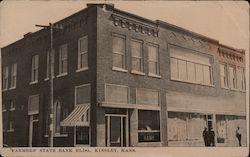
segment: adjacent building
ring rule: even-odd
[[[246,120],[245,67],[245,51],[222,45],[218,41],[162,21],[153,21],[115,8],[110,4],[88,4],[86,8],[55,23],[63,26],[63,30],[54,30],[52,62],[54,106],[54,146],[75,146],[124,147],[131,146],[135,147],[144,146],[205,146],[202,134],[205,127],[214,130],[216,146],[239,146],[235,133],[238,126],[242,133],[242,145],[246,147]],[[48,28],[32,33],[28,33],[21,39],[1,49],[2,53],[2,91],[3,143],[9,146],[22,147],[48,146],[49,118],[49,91],[50,87],[49,78],[49,60],[50,36]]]

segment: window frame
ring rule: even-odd
[[[104,97],[104,101],[108,103],[114,103],[123,104],[125,103],[117,102],[107,101],[107,96],[106,98],[107,94],[107,85],[110,86],[114,86],[118,87],[127,88],[127,103],[125,104],[129,104],[130,102],[130,88],[129,87],[125,85],[113,84],[109,83],[105,83],[104,86],[104,92],[105,96]]]
[[[220,71],[220,80],[221,84],[221,88],[229,89],[229,72],[227,63],[223,63],[221,62],[219,63],[220,69],[219,67]],[[224,70],[225,75],[223,79],[225,82],[226,80],[226,86],[223,85],[225,84],[221,82],[222,81],[221,70],[221,66],[225,66],[224,67],[225,72]]]
[[[238,86],[237,88],[237,69],[236,65],[228,64],[228,73],[229,87],[231,90],[237,90]],[[235,88],[234,85],[231,84],[230,68],[230,67],[234,68],[233,69],[233,79],[232,77],[233,81],[232,79],[233,82],[231,83],[235,84]]]
[[[67,75],[68,71],[68,46],[67,44],[64,44],[60,46],[59,49],[59,66],[58,71],[59,69],[57,77],[63,76]],[[64,68],[64,64],[65,64],[67,65],[65,70]],[[65,58],[62,57],[65,56]],[[64,55],[62,54],[65,53]]]
[[[138,109],[138,124],[137,126],[138,130],[137,128],[138,142],[139,144],[146,143],[160,143],[162,142],[162,138],[161,123],[161,114],[159,110],[150,110]],[[153,112],[157,112],[159,120],[159,130],[139,130],[139,113],[140,111],[145,112],[145,111],[148,112],[148,111]],[[159,141],[153,141],[149,142],[151,141],[140,142],[139,139],[139,133],[158,133],[159,131],[159,137],[160,135]]]
[[[16,83],[17,79],[17,63],[15,63],[11,65],[11,69],[10,80],[10,88],[8,89],[15,89],[16,87],[16,85],[17,81]],[[14,81],[14,84],[12,84],[13,82],[11,81]]]
[[[9,68],[10,67],[6,66],[4,67],[3,68],[3,84],[2,91],[4,91],[8,90],[9,82]]]
[[[160,91],[156,89],[142,88],[136,88],[136,94],[135,101],[136,99],[136,104],[138,104],[138,94],[138,90],[146,90],[156,92],[158,93],[158,104],[139,104],[140,105],[155,106],[161,106],[160,100],[161,102],[160,95]]]
[[[74,92],[75,95],[75,99],[74,106],[81,105],[86,105],[90,104],[91,98],[91,83],[86,83],[88,84],[84,84],[76,86],[75,87],[75,94]],[[77,88],[85,87],[86,86],[90,86],[90,98],[89,102],[81,104],[77,104]]]
[[[141,74],[145,74],[144,71],[145,71],[144,66],[144,60],[145,56],[143,52],[144,52],[143,49],[143,44],[144,44],[143,40],[136,39],[132,38],[130,41],[130,45],[131,57],[131,71],[132,73]],[[132,42],[136,43],[140,45],[140,56],[133,56],[133,50],[131,44],[132,46]],[[134,58],[139,60],[140,62],[140,69],[139,71],[135,69],[134,70],[133,64],[133,60]]]
[[[49,67],[50,69],[49,64],[50,50],[48,50],[46,54],[46,78],[43,80],[46,80],[44,81],[49,80],[49,74],[50,76],[49,71]],[[55,63],[55,49],[52,50],[52,55],[51,64],[54,65]],[[52,78],[54,78],[54,68],[50,70],[52,70]],[[54,67],[53,65],[52,67]]]
[[[16,102],[15,100],[10,100],[10,107],[9,111],[14,111],[15,110]]]
[[[246,89],[246,85],[245,72],[245,68],[240,66],[237,66],[236,69],[236,75],[237,81],[236,79],[237,84],[237,88],[239,91],[243,91],[243,93]],[[238,80],[238,72],[239,70],[241,74],[242,79],[241,77],[241,79],[242,80]],[[240,87],[238,86],[238,82],[240,85]],[[239,83],[238,81],[239,81],[241,82]],[[242,87],[243,85],[243,89]]]
[[[78,39],[78,53],[77,58],[78,56],[77,60],[78,60],[77,64],[77,68],[76,72],[78,72],[82,71],[87,70],[89,65],[88,64],[89,64],[88,57],[89,46],[88,35],[85,35],[81,37]],[[87,49],[86,51],[82,51],[81,53],[81,40],[83,40],[86,39],[87,41]],[[87,65],[86,67],[82,66],[83,64],[81,58],[83,55],[87,55],[86,58],[87,56]]]
[[[40,98],[39,94],[33,94],[35,95],[30,95],[28,98],[28,115],[40,114],[39,113],[40,102]],[[35,111],[29,112],[30,101],[31,97],[38,97],[38,111],[34,112]]]
[[[160,55],[159,57],[160,53],[159,54],[160,49],[159,51],[160,46],[156,44],[152,43],[147,43],[147,60],[148,72],[148,76],[155,77],[160,77]],[[153,47],[156,48],[156,56],[157,60],[153,60],[149,58],[149,47]],[[149,69],[150,63],[154,63],[156,67],[156,72],[155,74],[150,72]]]
[[[88,129],[89,143],[90,144],[77,144],[76,141],[76,128],[77,126],[75,126],[74,127],[74,146],[78,147],[83,146],[90,146],[91,144],[91,127],[89,126],[79,126],[77,127],[87,127]]]
[[[31,70],[31,79],[30,84],[33,84],[38,83],[39,77],[38,79],[39,75],[39,55],[37,54],[32,56],[31,67],[32,65]],[[36,60],[37,62],[37,68],[36,65]]]
[[[125,35],[120,34],[116,33],[113,33],[111,34],[112,38],[112,47],[111,45],[112,49],[112,70],[122,71],[123,72],[127,72],[127,58],[126,60],[127,53],[126,48],[127,50],[127,39]],[[124,53],[120,52],[114,51],[114,47],[113,47],[114,45],[113,40],[114,42],[114,38],[119,38],[123,40],[124,46]],[[114,66],[114,54],[119,55],[123,56],[122,57],[122,67],[120,67]]]
[[[213,70],[213,56],[197,51],[192,50],[185,48],[182,47],[169,45],[168,52],[169,50],[170,58],[170,80],[173,81],[178,81],[188,83],[213,87],[216,85],[214,85]],[[206,57],[209,59],[209,63],[208,64],[203,62],[196,62],[192,59],[187,58],[183,57],[179,57],[174,55],[171,55],[171,52],[176,53],[172,50],[181,50],[185,52],[194,54],[194,55]],[[180,77],[180,73],[179,69],[181,68],[179,64],[179,62],[180,60],[185,62],[186,66],[186,79],[181,79]],[[194,64],[194,81],[188,79],[190,78],[188,75],[188,63],[190,63]],[[172,59],[175,59],[177,63],[177,70],[176,68],[177,76],[178,78],[173,77],[172,74],[172,67],[171,63]],[[204,67],[208,67],[209,71],[210,77],[209,76],[210,83],[206,83],[204,78],[205,74]],[[201,73],[202,81],[198,81],[197,78],[197,65],[201,66],[202,73],[201,71]]]

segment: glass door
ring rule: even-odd
[[[106,146],[115,147],[122,147],[126,146],[127,142],[127,130],[126,119],[126,115],[108,115],[108,114],[105,116],[106,120]]]

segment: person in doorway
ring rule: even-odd
[[[205,127],[202,134],[203,136],[204,141],[205,145],[205,146],[209,146],[208,132],[207,127]]]
[[[237,126],[236,135],[237,140],[238,138],[239,146],[241,146],[241,138],[242,134],[241,133],[240,128],[241,127]]]
[[[215,146],[215,134],[212,128],[209,128],[208,133],[208,146]]]

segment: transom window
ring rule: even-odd
[[[36,55],[32,57],[32,63],[31,78],[31,82],[37,82],[38,80],[38,74],[39,60],[39,55]]]
[[[78,70],[87,69],[88,67],[88,36],[85,36],[81,38],[78,41]]]
[[[137,104],[152,105],[159,105],[159,91],[155,90],[147,89],[137,89],[136,92],[136,102]]]
[[[60,46],[59,51],[59,75],[61,74],[65,74],[67,73],[68,63],[67,64],[68,60],[67,62],[68,58],[67,45],[68,44],[63,44],[65,45]]]
[[[90,84],[87,84],[83,85],[75,87],[76,97],[76,99],[75,104],[78,105],[82,105],[90,102],[91,91],[91,87]]]
[[[115,85],[110,84],[106,84],[105,87],[105,101],[108,102],[126,103],[128,103],[128,88],[127,86]]]
[[[28,113],[29,115],[38,114],[39,112],[39,95],[33,95],[29,97],[28,108]]]
[[[135,40],[131,40],[131,48],[132,64],[132,70],[140,72],[143,72],[143,56],[142,45],[142,41]]]
[[[119,68],[121,69],[125,69],[126,65],[126,61],[125,57],[126,51],[125,36],[113,34],[112,38],[113,48],[112,53],[113,51],[113,67]]]
[[[155,45],[149,44],[148,45],[148,70],[149,74],[158,75],[160,75],[159,70],[159,47]]]
[[[190,82],[200,84],[210,85],[213,84],[212,79],[212,67],[210,62],[211,62],[209,57],[194,53],[187,51],[183,49],[172,48],[170,49],[170,53],[171,79],[174,80],[178,80],[186,82]]]
[[[138,141],[141,142],[160,142],[160,120],[159,111],[142,110],[138,110]]]

